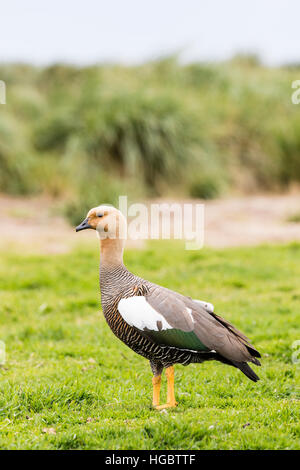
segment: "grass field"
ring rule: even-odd
[[[300,244],[219,250],[185,251],[182,245],[164,242],[150,243],[145,251],[126,251],[126,264],[137,274],[196,298],[214,302],[216,312],[223,315],[246,333],[262,354],[262,368],[254,368],[262,379],[255,385],[238,370],[216,363],[175,367],[178,408],[164,412],[154,411],[151,406],[152,384],[149,364],[130,350],[112,335],[100,311],[100,297],[98,283],[98,248],[96,242],[90,248],[81,245],[71,253],[60,255],[31,255],[2,252],[0,269],[1,289],[0,297],[1,319],[0,339],[6,343],[7,361],[0,369],[0,449],[299,449],[300,426],[299,421],[299,365],[292,363],[293,342],[300,339],[300,262]],[[166,394],[164,378],[162,393]]]

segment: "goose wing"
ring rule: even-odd
[[[158,344],[197,351],[215,351],[230,361],[258,363],[257,358],[261,356],[250,343],[247,337],[228,322],[214,313],[210,308],[205,308],[202,303],[160,286],[152,286],[145,295],[121,299],[118,305],[118,310],[125,321],[130,325],[141,331],[152,340]]]

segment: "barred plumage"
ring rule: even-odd
[[[106,320],[111,329],[116,336],[135,352],[150,360],[152,363],[159,362],[164,368],[179,362],[187,363],[191,357],[191,353],[169,347],[157,345],[140,332],[133,327],[129,326],[123,319],[118,310],[118,304],[121,299],[139,295],[143,295],[151,290],[151,283],[140,278],[134,275],[130,272],[122,265],[110,272],[109,267],[100,265],[100,278],[101,300],[103,312]]]

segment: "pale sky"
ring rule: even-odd
[[[32,62],[36,64],[46,64],[63,61],[78,64],[87,64],[106,61],[128,63],[137,63],[180,51],[183,61],[224,60],[239,52],[257,53],[265,63],[273,65],[300,61],[300,0],[104,0],[1,0],[0,5],[0,62],[9,61]]]

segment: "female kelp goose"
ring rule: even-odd
[[[101,243],[100,282],[102,309],[107,322],[115,335],[134,351],[148,359],[153,373],[153,406],[158,409],[176,406],[174,390],[174,364],[179,363],[185,365],[202,362],[213,359],[240,369],[250,379],[255,382],[260,379],[249,366],[247,362],[261,365],[257,358],[261,355],[249,342],[245,335],[228,322],[214,313],[212,305],[192,299],[138,277],[127,270],[123,263],[123,253],[126,229],[126,221],[122,213],[113,207],[103,205],[89,210],[86,219],[75,229],[78,231],[90,228],[97,230]],[[163,368],[166,368],[167,382],[167,404],[159,406],[161,376]]]

